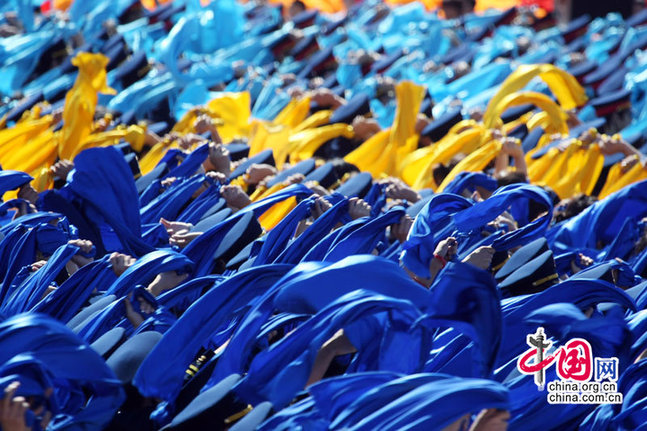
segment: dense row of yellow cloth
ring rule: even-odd
[[[345,160],[378,178],[388,176],[398,176],[415,189],[431,188],[441,192],[460,171],[482,171],[499,153],[502,145],[491,132],[496,128],[505,133],[523,122],[530,128],[543,127],[546,132],[535,149],[526,155],[529,178],[532,183],[551,186],[562,199],[580,193],[590,194],[601,172],[604,158],[596,144],[585,146],[575,139],[565,148],[553,148],[540,158],[534,160],[531,155],[549,143],[553,133],[567,134],[566,110],[575,108],[587,102],[584,90],[571,75],[551,65],[521,66],[503,83],[500,90],[489,103],[482,122],[465,120],[455,125],[445,137],[428,147],[418,148],[418,136],[415,131],[415,121],[425,92],[422,87],[410,82],[401,82],[396,86],[397,108],[393,126],[377,133],[346,156]],[[98,93],[114,93],[105,83],[107,58],[100,54],[81,53],[73,60],[80,72],[74,86],[67,94],[63,116],[64,127],[54,133],[54,118],[50,115],[40,116],[41,107],[37,106],[25,115],[15,126],[0,130],[0,163],[4,168],[24,171],[35,177],[34,185],[39,192],[51,187],[52,177],[49,169],[57,159],[73,159],[82,149],[115,144],[124,138],[139,153],[144,147],[146,128],[139,125],[123,126],[107,131],[96,128],[92,120],[95,113]],[[250,156],[271,148],[278,168],[310,158],[323,143],[337,137],[354,138],[353,126],[345,124],[327,124],[333,111],[325,110],[309,115],[310,96],[294,99],[270,122],[252,118],[249,93],[225,93],[204,106],[191,110],[174,126],[173,131],[180,136],[194,131],[197,116],[206,114],[219,123],[218,132],[225,143],[241,137],[249,140]],[[626,185],[647,178],[647,170],[639,162],[627,170],[618,165],[612,167],[600,198]],[[143,174],[151,171],[169,149],[180,147],[177,141],[165,139],[152,147],[140,160],[140,167]],[[538,114],[528,114],[508,124],[501,124],[501,115],[509,106],[531,103],[542,109]],[[435,184],[432,171],[436,163],[446,164],[459,154],[465,156],[449,174],[442,184]],[[559,104],[542,94],[522,90],[535,76],[541,78],[552,91]],[[258,188],[252,196],[253,200],[261,199],[284,186],[279,185],[269,189]]]

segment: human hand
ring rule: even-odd
[[[79,247],[81,252],[88,254],[92,252],[93,248],[93,244],[90,240],[77,239],[68,241],[68,244],[73,245]],[[76,254],[72,257],[71,261],[75,264],[80,268],[92,262],[94,259],[90,257],[86,257]]]
[[[433,254],[439,256],[446,260],[451,260],[457,253],[457,249],[458,243],[455,237],[449,237],[439,242]]]
[[[406,200],[412,203],[418,202],[421,198],[419,194],[401,180],[395,178],[391,183],[386,189],[385,192],[387,197],[393,199],[401,199]]]
[[[154,280],[150,283],[147,289],[152,295],[156,297],[163,292],[174,288],[179,285],[188,278],[188,274],[179,274],[175,271],[167,271],[161,273],[156,276]]]
[[[25,200],[35,205],[37,200],[39,196],[37,191],[32,187],[30,183],[27,183],[20,187],[18,192],[17,197]]]
[[[258,184],[266,178],[273,175],[277,175],[277,170],[272,166],[268,164],[253,164],[248,168],[246,173],[247,177],[247,182],[250,184]]]
[[[501,150],[502,153],[507,154],[513,157],[518,156],[523,156],[524,154],[520,144],[522,143],[518,139],[514,138],[507,137],[503,139],[503,144]]]
[[[587,256],[581,253],[577,253],[579,254],[570,263],[573,274],[577,273],[586,268],[594,264],[594,260]]]
[[[479,414],[470,428],[470,431],[506,431],[508,428],[508,421],[510,418],[510,414],[508,411],[496,409],[484,409]]]
[[[36,206],[34,204],[26,202],[21,202],[16,209],[17,209],[16,213],[15,213],[13,218],[14,220],[25,215],[36,212],[37,210]]]
[[[236,185],[227,185],[221,187],[220,192],[221,195],[226,202],[229,207],[234,210],[238,210],[243,208],[251,203],[251,200],[248,195],[244,192],[240,186]]]
[[[462,262],[467,263],[477,267],[478,268],[486,270],[490,267],[495,251],[494,247],[487,246],[483,246],[478,248],[468,255]]]
[[[173,183],[177,181],[177,178],[175,177],[170,177],[163,179],[160,183],[162,187],[168,187],[172,185]]]
[[[16,397],[15,394],[20,385],[21,384],[17,381],[8,385],[4,391],[4,397],[0,404],[0,424],[3,431],[26,431],[32,429],[27,426],[25,420],[25,412],[29,409],[29,405],[24,397]]]
[[[290,176],[286,179],[285,183],[286,185],[290,185],[300,183],[305,180],[305,176],[302,174],[298,173]]]
[[[126,270],[136,262],[135,258],[125,254],[115,252],[110,255],[109,262],[111,263],[113,271],[118,277],[123,274]]]
[[[215,128],[212,118],[208,115],[204,114],[200,114],[194,122],[194,129],[197,134],[202,134],[206,132],[212,132]]]
[[[69,173],[74,167],[73,161],[65,160],[58,160],[50,169],[50,170],[54,176],[64,180],[66,179]]]
[[[211,143],[209,146],[209,155],[203,164],[205,171],[214,171],[223,173],[225,175],[229,175],[231,171],[231,163],[229,151],[225,146],[220,143]]]
[[[40,260],[31,264],[31,271],[34,272],[38,270],[44,266],[47,262],[46,260]]]
[[[325,199],[318,197],[315,201],[313,206],[311,210],[312,217],[316,220],[328,210],[332,208],[332,204]]]
[[[176,221],[168,221],[161,217],[160,222],[165,228],[167,233],[170,237],[177,233],[190,231],[193,226],[191,223],[188,223]]]
[[[186,247],[188,245],[194,240],[202,234],[202,232],[197,232],[181,231],[171,235],[169,239],[169,244],[182,248]]]
[[[391,226],[391,235],[397,240],[401,243],[404,243],[406,240],[413,224],[413,220],[409,215],[405,215],[400,219],[399,223],[395,224]]]
[[[214,171],[210,171],[208,172],[204,175],[214,181],[218,182],[222,185],[226,184],[227,178],[223,173]]]
[[[353,220],[363,217],[370,216],[371,210],[371,206],[367,204],[364,200],[357,198],[351,198],[349,201],[349,208],[348,210],[349,214]]]
[[[639,157],[634,155],[630,155],[632,156],[625,157],[620,163],[620,168],[623,174],[627,172],[636,165],[639,161]]]
[[[317,184],[316,182],[312,181],[308,181],[305,185],[315,194],[319,195],[320,196],[325,196],[329,194],[327,190],[323,187]]]

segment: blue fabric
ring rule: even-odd
[[[466,188],[471,194],[475,191],[477,187],[482,187],[490,191],[496,190],[498,186],[497,181],[493,178],[485,174],[478,172],[461,172],[450,182],[444,190],[445,193],[452,193],[462,195],[462,193]]]
[[[595,203],[576,216],[548,230],[546,237],[553,250],[566,250],[573,247],[585,248],[595,248],[599,240],[607,244],[611,243],[622,227],[625,220],[629,217],[639,220],[647,215],[647,181],[642,181],[623,188],[604,199]]]
[[[43,267],[36,271],[23,283],[15,288],[11,295],[3,301],[0,311],[6,315],[13,315],[29,310],[40,302],[46,290],[58,275],[65,267],[68,261],[79,251],[78,247],[67,244],[59,248]]]
[[[384,235],[385,228],[391,225],[399,223],[405,212],[401,207],[395,207],[387,212],[369,221],[364,225],[351,233],[332,246],[324,258],[325,261],[338,261],[348,256],[355,254],[371,253],[376,246],[378,242]]]
[[[27,183],[33,180],[33,177],[21,171],[1,170],[0,173],[0,194],[3,194],[8,191],[16,189]]]
[[[248,307],[251,301],[286,273],[292,267],[287,265],[273,265],[254,268],[241,272],[217,285],[190,306],[174,326],[168,330],[140,367],[133,381],[134,385],[146,396],[156,396],[168,401],[174,399],[182,385],[184,373],[200,347],[205,345],[211,335],[233,315],[239,308]]]
[[[147,284],[151,282],[155,276],[163,272],[170,271],[176,271],[180,273],[190,273],[193,267],[193,262],[183,254],[168,250],[157,250],[144,256],[139,259],[132,265],[107,289],[106,294],[113,294],[118,297],[127,295],[138,284]]]
[[[488,380],[458,378],[441,374],[415,374],[400,378],[376,387],[366,392],[347,407],[332,422],[330,427],[356,430],[361,429],[381,429],[391,425],[395,428],[405,427],[419,429],[428,429],[432,427],[442,429],[466,414],[486,408],[507,409],[509,404],[508,391],[505,387]]]
[[[301,261],[309,251],[313,249],[339,222],[342,222],[349,218],[348,213],[348,200],[343,198],[316,220],[298,237],[288,244],[275,260],[276,263],[290,263],[295,264]]]
[[[428,350],[426,327],[415,325],[422,314],[407,301],[397,300],[382,296],[372,296],[359,291],[344,296],[301,325],[288,337],[282,339],[257,355],[252,361],[247,375],[234,390],[242,399],[255,403],[267,400],[277,407],[284,407],[305,385],[319,347],[341,327],[345,326],[359,318],[388,310],[389,320],[395,322],[384,329],[384,333],[377,356],[371,354],[371,361],[375,369],[399,372],[413,372],[422,365],[421,360]],[[399,352],[406,344],[410,354],[403,357]],[[397,327],[409,329],[405,332],[400,332]],[[367,352],[358,352],[361,356]]]
[[[141,239],[141,220],[137,203],[138,197],[132,174],[121,152],[113,147],[87,149],[80,153],[74,160],[74,169],[68,176],[68,182],[67,186],[73,194],[101,217],[113,229],[127,253],[137,256],[150,252],[152,248]]]
[[[203,185],[205,178],[202,174],[197,176],[183,180],[177,180],[164,192],[152,200],[145,206],[141,208],[141,223],[154,223],[159,222],[160,218],[165,218],[168,220],[176,220],[181,210],[190,200],[195,192]]]
[[[47,314],[66,324],[90,297],[93,291],[105,291],[112,284],[116,281],[116,276],[108,261],[108,257],[103,258],[88,264],[81,268],[71,276],[54,291],[44,298],[32,308],[32,311],[39,313]]]
[[[55,378],[54,393],[60,411],[52,420],[48,428],[58,430],[74,428],[81,429],[100,429],[110,421],[125,398],[120,383],[99,355],[62,324],[46,316],[31,314],[21,314],[6,320],[0,324],[0,363],[5,364],[17,355],[28,352],[42,364],[43,368]],[[88,399],[83,395],[85,390],[91,395]]]
[[[254,266],[257,266],[274,262],[278,256],[286,247],[289,241],[293,238],[299,223],[310,215],[310,211],[315,201],[312,197],[302,201],[268,233],[259,252],[254,261]]]
[[[261,215],[275,204],[293,196],[303,198],[311,195],[312,193],[309,189],[300,184],[295,184],[279,191],[257,202],[252,203],[240,211],[212,227],[197,238],[181,251],[196,264],[194,276],[198,277],[210,274],[214,264],[213,259],[214,254],[227,232],[247,213],[252,212],[256,218]]]
[[[487,200],[474,204],[462,197],[446,193],[435,195],[420,212],[416,218],[407,240],[403,245],[404,252],[402,258],[405,266],[419,276],[425,278],[429,276],[428,266],[438,242],[458,231],[455,235],[461,234],[468,237],[480,234],[480,229],[493,220],[515,202],[527,202],[533,200],[546,207],[547,213],[522,227],[495,239],[491,245],[499,251],[507,250],[531,241],[543,235],[551,220],[552,202],[546,193],[538,187],[524,184],[513,184],[499,189]]]

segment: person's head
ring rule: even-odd
[[[529,200],[528,207],[529,207],[528,214],[528,221],[532,221],[541,216],[547,210],[544,206],[537,202],[533,200]],[[557,206],[560,200],[558,196],[553,189],[547,186],[540,186],[548,195],[551,200],[554,207]]]
[[[432,173],[434,181],[439,186],[454,168],[464,157],[464,155],[458,155],[451,159],[449,163],[445,164],[438,164],[432,169]]]
[[[452,65],[453,73],[454,74],[452,80],[456,80],[470,73],[471,69],[471,68],[470,64],[465,61],[461,61],[457,62]]]
[[[585,194],[579,194],[573,197],[561,200],[555,209],[553,218],[556,223],[569,219],[579,214],[597,201],[596,197],[584,195]]]
[[[446,19],[455,19],[460,18],[463,14],[463,2],[460,0],[443,0],[442,4],[442,8],[444,15]]]
[[[333,169],[339,179],[343,178],[345,174],[350,173],[357,173],[361,171],[354,165],[340,158],[330,160],[333,166]]]
[[[515,171],[507,171],[497,178],[498,187],[503,187],[511,184],[524,183],[528,182],[525,174],[521,172]]]
[[[520,36],[516,41],[518,50],[518,54],[521,55],[525,54],[530,48],[532,44],[531,39],[525,36]]]
[[[474,12],[476,1],[474,0],[463,0],[462,9],[463,14],[466,14]]]
[[[361,142],[364,142],[377,133],[381,130],[379,125],[375,119],[371,118],[367,118],[363,116],[358,116],[353,119],[352,124],[353,129],[355,134],[355,139]]]
[[[305,4],[300,0],[295,0],[290,6],[288,10],[289,17],[292,18],[300,13],[304,12],[306,9]]]

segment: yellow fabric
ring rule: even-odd
[[[604,166],[604,157],[597,145],[592,145],[586,150],[582,150],[584,154],[580,165],[573,168],[575,178],[573,181],[579,190],[572,192],[572,196],[580,192],[587,195],[591,195]]]
[[[526,156],[526,160],[528,168],[528,177],[531,183],[540,182],[546,173],[551,167],[557,161],[561,154],[558,148],[551,148],[547,153],[538,159],[532,159],[530,151]]]
[[[249,121],[251,116],[251,95],[247,92],[242,92],[238,93],[225,93],[207,103],[207,108],[211,114],[222,120],[224,124],[218,128],[218,132],[224,142],[229,142],[234,139],[248,136],[250,127]]]
[[[616,163],[610,170],[604,186],[599,195],[599,199],[602,199],[630,184],[647,179],[647,170],[643,165],[642,161],[639,160],[635,165],[630,168],[627,172],[623,173],[622,168],[620,163]]]
[[[447,185],[461,172],[477,172],[483,170],[500,152],[502,145],[500,141],[496,140],[490,140],[490,141],[469,155],[458,163],[446,177],[438,188],[437,192],[442,192]]]
[[[591,145],[585,149],[578,140],[573,140],[563,152],[554,147],[540,158],[534,161],[528,168],[528,175],[531,182],[551,187],[561,199],[569,198],[580,193],[591,194],[603,168],[604,158],[597,145]]]
[[[106,67],[109,61],[108,57],[101,54],[95,54],[83,52],[76,55],[72,60],[72,64],[78,67],[79,73],[73,87],[66,95],[63,117],[64,124],[61,137],[58,144],[58,151],[60,158],[71,160],[80,152],[80,148],[90,134],[97,101],[97,93],[115,94],[115,90],[107,86],[106,75]]]
[[[443,141],[442,139],[435,144],[415,150],[405,157],[402,163],[403,167],[401,174],[401,178],[410,186],[414,185],[422,170],[426,169],[429,164],[430,157],[434,155],[437,150],[437,148]]]
[[[157,10],[156,9],[158,5],[162,5],[172,1],[174,0],[141,0],[141,4],[147,9],[151,11]],[[72,0],[67,0],[70,1]]]
[[[415,130],[415,125],[420,105],[424,96],[424,88],[408,81],[404,81],[396,85],[396,95],[397,101],[396,112],[393,124],[390,129],[379,132],[346,156],[345,160],[356,165],[360,170],[370,172],[375,177],[387,175],[398,175],[403,167],[403,162],[408,155],[416,149],[418,140]]]
[[[262,227],[267,231],[271,230],[273,228],[291,211],[296,207],[297,202],[295,197],[291,197],[283,201],[278,203],[274,205],[259,217],[258,220]]]
[[[389,151],[383,154],[381,158],[388,158],[387,163],[387,169],[384,173],[388,175],[397,175],[401,169],[400,165],[405,156],[416,149],[418,140],[415,136],[415,125],[417,121],[417,115],[420,109],[420,104],[424,98],[425,88],[410,81],[405,81],[396,85],[396,97],[397,101],[396,110],[394,121],[390,131],[390,138]]]
[[[0,130],[0,164],[5,165],[1,162],[7,153],[19,154],[26,161],[32,155],[24,151],[24,146],[31,140],[45,132],[50,127],[53,120],[52,116],[45,116],[43,118],[21,122],[10,128],[6,129]]]
[[[439,163],[445,164],[451,161],[451,159],[459,154],[469,155],[478,149],[485,136],[485,130],[481,127],[477,127],[465,130],[458,134],[448,136],[432,146],[433,151],[424,159],[424,163],[419,162],[411,164],[403,170],[403,177],[406,181],[415,178],[410,184],[414,189],[419,190],[425,188],[432,188],[434,191],[438,185],[436,184],[432,174],[434,166]]]
[[[290,163],[296,163],[311,158],[316,150],[323,144],[331,139],[339,137],[354,138],[354,132],[352,126],[340,123],[307,130],[290,135],[288,142],[289,142]]]
[[[254,202],[263,199],[285,188],[285,186],[282,182],[269,188],[257,188],[254,192],[249,198]]]
[[[176,122],[171,131],[182,134],[190,133],[193,129],[193,125],[198,116],[202,111],[198,109],[191,109],[184,114],[180,120]]]
[[[298,125],[292,129],[292,132],[299,132],[308,129],[318,127],[323,125],[328,124],[333,112],[332,110],[321,110],[323,111],[318,111],[307,118],[302,122]]]
[[[484,124],[490,124],[499,117],[495,112],[503,112],[500,106],[504,99],[509,98],[512,94],[522,90],[533,78],[539,77],[546,83],[558,100],[562,109],[569,110],[582,105],[586,102],[587,98],[585,91],[573,76],[561,69],[551,64],[541,64],[539,65],[521,65],[504,81],[496,95],[489,102],[484,118]]]
[[[289,138],[290,132],[288,128],[284,126],[276,126],[266,122],[260,121],[255,121],[252,126],[252,136],[249,142],[250,149],[249,153],[250,157],[270,148],[273,150],[275,162],[278,167],[282,166],[285,162],[288,156],[290,148],[289,145]]]
[[[355,165],[362,171],[370,172],[375,177],[379,177],[385,168],[381,165],[377,165],[380,160],[380,155],[387,150],[386,149],[389,144],[390,134],[390,128],[379,132],[374,135],[350,153],[344,157],[344,160]]]
[[[277,115],[273,121],[274,124],[287,126],[288,127],[293,128],[297,126],[307,118],[310,108],[310,104],[311,100],[310,97],[305,97],[299,100],[293,98],[284,109]]]
[[[165,140],[154,145],[147,154],[142,157],[139,161],[140,170],[143,176],[144,175],[152,171],[159,162],[163,157],[168,149],[175,147],[172,142]]]
[[[528,92],[512,93],[501,97],[498,103],[494,104],[491,101],[484,116],[483,123],[486,128],[492,128],[496,127],[501,115],[507,108],[527,104],[532,104],[538,107],[544,111],[548,117],[550,125],[554,131],[561,133],[568,133],[568,128],[566,124],[567,115],[560,107],[547,96],[541,93],[526,91]],[[499,96],[500,92],[493,98],[493,102]]]
[[[123,139],[130,144],[134,151],[138,152],[142,151],[146,141],[146,128],[138,125],[131,125],[126,129],[126,133]]]

